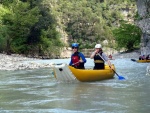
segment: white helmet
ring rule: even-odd
[[[101,44],[97,44],[96,43],[95,48],[101,48],[102,47]]]

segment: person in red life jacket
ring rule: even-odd
[[[69,65],[79,69],[85,69],[84,65],[86,62],[85,56],[80,52],[78,52],[79,46],[77,43],[73,43],[72,46],[73,54],[71,56],[71,60],[69,64]]]
[[[101,44],[96,44],[95,47],[95,51],[91,54],[90,58],[93,59],[94,59],[94,65],[95,63],[94,69],[96,70],[100,69],[104,69],[105,67],[105,62],[106,60],[108,64],[111,68],[111,63],[108,59],[108,58],[105,53],[103,53]]]

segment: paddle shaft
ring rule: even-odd
[[[108,62],[99,54],[98,55],[105,61],[105,63],[106,61],[109,66],[114,72],[116,71],[112,69],[110,65],[110,63],[109,65]]]
[[[109,67],[113,70],[115,74],[119,77],[119,76],[115,70],[110,67],[110,64]]]
[[[80,63],[79,61],[73,64],[71,65],[74,65]]]
[[[119,76],[115,70],[111,68],[110,64],[106,63],[109,65],[110,69],[112,69],[118,77],[119,77]],[[98,55],[106,62],[107,62],[99,53]]]

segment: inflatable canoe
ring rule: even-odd
[[[86,82],[99,81],[113,78],[115,74],[114,71],[112,71],[108,65],[105,65],[105,69],[104,70],[100,70],[86,69],[77,69],[71,66],[69,66],[66,64],[62,64],[60,65],[54,65],[53,67],[55,78],[61,81],[61,80],[70,81],[76,80],[82,82]],[[115,70],[114,64],[113,67]]]
[[[150,63],[150,60],[137,60],[138,63]]]
[[[133,61],[140,63],[150,63],[150,60],[140,60],[130,59]]]

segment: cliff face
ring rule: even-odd
[[[150,0],[136,0],[137,5],[138,13],[140,17],[140,20],[138,21],[138,25],[141,29],[143,33],[141,37],[141,52],[142,56],[143,54],[147,55],[150,54]]]

